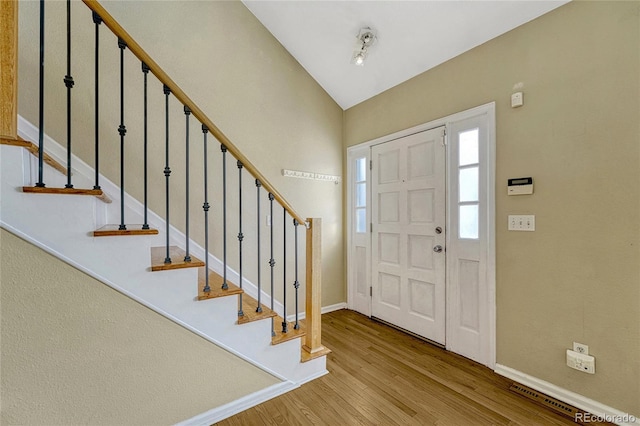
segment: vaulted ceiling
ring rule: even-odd
[[[540,16],[568,2],[564,0],[461,1],[455,0],[431,1],[359,1],[349,0],[327,1],[304,1],[243,0],[247,7],[343,109],[347,109],[390,88],[508,31]],[[370,51],[363,67],[350,63],[359,30],[368,26],[376,32],[377,38]]]

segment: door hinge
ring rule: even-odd
[[[371,171],[373,167],[372,163],[372,160],[370,160],[370,169]]]
[[[371,221],[370,226],[370,232],[373,233],[373,224]]]
[[[372,287],[370,287],[370,297],[372,297],[372,291],[373,293]]]

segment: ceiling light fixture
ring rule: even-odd
[[[369,48],[373,45],[376,39],[376,36],[373,30],[369,27],[365,27],[360,30],[357,36],[357,42],[353,52],[352,58],[351,62],[358,66],[363,66],[368,53]]]

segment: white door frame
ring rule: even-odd
[[[495,149],[496,142],[495,120],[495,101],[477,107],[441,118],[407,129],[375,139],[347,148],[347,158],[349,162],[356,156],[369,151],[372,146],[445,125],[450,130],[452,123],[486,114],[488,121],[488,142],[486,162],[488,173],[487,204],[487,239],[484,243],[488,254],[486,276],[488,287],[489,345],[488,367],[494,369],[496,362],[496,293],[495,270]],[[353,232],[355,226],[351,212],[354,194],[349,187],[351,180],[347,178],[347,287],[348,307],[354,310],[355,286],[352,268],[353,262]],[[453,205],[451,201],[449,184],[452,171],[447,166],[447,211],[451,209]],[[347,173],[351,173],[350,167],[347,167]],[[449,214],[446,221],[449,222]],[[447,275],[447,287],[449,278]],[[365,155],[369,159],[369,154]],[[450,238],[449,233],[446,238]],[[371,311],[369,306],[369,316]]]

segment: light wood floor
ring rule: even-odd
[[[497,425],[576,425],[573,421],[509,391],[510,382],[488,369],[462,357],[438,348],[352,311],[343,310],[322,315],[323,343],[334,351],[328,356],[327,367],[330,373],[295,390],[218,423],[222,425]]]

